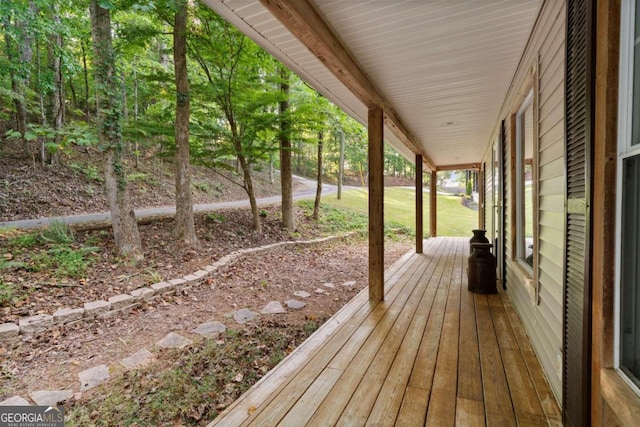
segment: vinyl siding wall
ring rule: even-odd
[[[560,374],[561,370],[563,294],[565,165],[564,161],[565,139],[564,123],[565,73],[565,1],[545,1],[534,30],[500,114],[500,119],[505,119],[506,133],[505,147],[506,195],[505,213],[506,217],[505,231],[507,272],[506,279],[508,295],[522,319],[539,359],[557,398],[561,403],[562,381]],[[535,304],[530,291],[526,286],[524,270],[520,268],[512,257],[515,252],[512,229],[515,219],[511,217],[513,168],[511,154],[514,136],[512,119],[529,89],[527,82],[532,69],[537,69],[537,115],[538,119],[537,186],[538,280],[539,304]],[[483,161],[490,165],[493,142],[497,140],[500,125],[498,121]],[[489,203],[497,195],[487,194],[485,208],[493,209]],[[493,189],[491,185],[487,185],[487,190]],[[486,227],[492,227],[489,220]],[[486,211],[489,219],[490,211]]]

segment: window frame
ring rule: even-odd
[[[527,94],[522,101],[514,117],[515,133],[514,149],[515,161],[515,171],[513,183],[515,190],[514,210],[515,216],[515,247],[513,251],[513,258],[525,273],[535,280],[535,274],[538,262],[537,257],[538,242],[537,217],[537,207],[538,189],[537,180],[538,176],[537,169],[538,131],[537,133],[538,123],[536,91],[537,85],[531,85],[525,93]],[[522,137],[523,133],[521,118],[528,108],[532,109],[533,130],[532,137],[532,207],[533,247],[532,266],[526,262],[526,243],[525,184],[524,169],[526,162]],[[537,74],[533,73],[534,81]]]
[[[632,379],[621,367],[621,352],[622,338],[621,333],[622,309],[621,304],[622,282],[622,239],[623,171],[624,161],[629,158],[640,156],[640,144],[632,146],[633,111],[634,57],[635,22],[636,4],[637,0],[622,0],[620,20],[620,59],[618,105],[618,130],[616,176],[616,238],[614,310],[614,367],[616,371],[633,391],[640,396],[640,378]]]

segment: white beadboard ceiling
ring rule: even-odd
[[[312,0],[314,6],[379,92],[393,108],[401,120],[437,166],[479,163],[500,118],[499,113],[543,0]],[[366,124],[367,108],[293,35],[257,0],[203,0],[214,10],[280,60],[308,83],[361,123]],[[414,154],[394,135],[385,128],[385,139],[409,159],[414,160]]]

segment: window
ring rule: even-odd
[[[534,140],[535,136],[534,127],[534,113],[533,90],[531,90],[516,115],[516,246],[517,259],[523,263],[526,267],[533,270],[535,246],[534,231],[534,201],[535,195]]]
[[[622,20],[621,24],[620,103],[618,149],[618,251],[619,249],[617,272],[619,287],[617,294],[619,315],[617,336],[619,348],[617,365],[636,386],[640,387],[640,118],[640,0],[628,0],[623,2]]]

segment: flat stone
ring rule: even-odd
[[[243,324],[249,321],[254,319],[258,314],[248,309],[243,309],[236,311],[233,315],[234,320],[239,324]]]
[[[182,278],[186,281],[184,282],[190,282],[195,281],[199,279],[199,277],[193,274],[185,276]]]
[[[83,371],[78,374],[79,380],[81,384],[80,391],[83,391],[91,389],[105,382],[109,379],[109,368],[105,365],[99,365],[92,368]]]
[[[18,337],[20,331],[20,327],[14,323],[4,323],[0,325],[0,341],[9,340]]]
[[[311,296],[311,294],[305,291],[298,291],[294,292],[294,295],[303,298],[307,298]]]
[[[348,287],[352,287],[356,285],[356,281],[348,281],[343,283],[342,282],[342,286]]]
[[[149,300],[156,293],[153,289],[146,287],[142,288],[141,288],[131,291],[130,294],[133,297],[134,301],[138,301]]]
[[[186,283],[186,282],[187,281],[182,278],[177,278],[175,279],[169,280],[169,283],[174,286],[180,285]]]
[[[111,304],[111,310],[117,310],[121,309],[130,305],[134,302],[134,297],[128,294],[120,294],[109,298],[108,300]]]
[[[335,286],[333,283],[324,283],[323,285],[324,287],[332,289],[336,287]]]
[[[43,406],[57,406],[59,402],[63,402],[69,399],[73,396],[73,390],[41,390],[39,391],[35,391],[29,394],[30,398],[38,405]]]
[[[45,314],[40,314],[38,315],[29,317],[21,319],[19,321],[20,332],[24,335],[25,334],[36,333],[44,331],[52,327],[53,325],[53,316]]]
[[[162,339],[155,344],[161,348],[177,348],[181,349],[192,343],[191,340],[173,332],[171,332]]]
[[[111,304],[107,301],[100,300],[96,301],[89,302],[84,304],[85,313],[85,317],[94,317],[100,314],[105,313],[110,310]]]
[[[276,301],[271,301],[261,310],[261,314],[274,314],[285,313],[286,311],[283,307],[280,302]]]
[[[17,396],[17,395],[0,402],[0,406],[30,406],[31,404],[25,399],[20,396]]]
[[[155,283],[150,286],[153,290],[155,295],[166,293],[174,289],[175,285],[168,282],[157,282],[159,283]]]
[[[294,300],[288,300],[287,302],[286,300],[287,307],[293,309],[300,309],[306,306],[306,303],[300,301]]]
[[[63,323],[68,323],[74,321],[79,320],[83,318],[85,312],[85,308],[62,308],[53,313],[54,322],[58,324]]]
[[[215,271],[219,268],[219,265],[213,264],[215,265],[209,265],[205,267],[204,268],[204,269],[206,272],[211,273]]]
[[[204,277],[208,275],[209,273],[207,271],[203,270],[199,270],[192,274],[195,276],[199,279]]]
[[[210,322],[203,323],[193,330],[193,332],[202,336],[209,338],[216,337],[225,332],[226,330],[226,326],[220,322],[216,321]]]
[[[153,358],[153,354],[145,348],[143,348],[130,356],[121,360],[120,362],[126,369],[131,370],[144,366],[151,362]]]
[[[318,288],[315,291],[316,294],[325,294],[327,293],[324,289]]]

